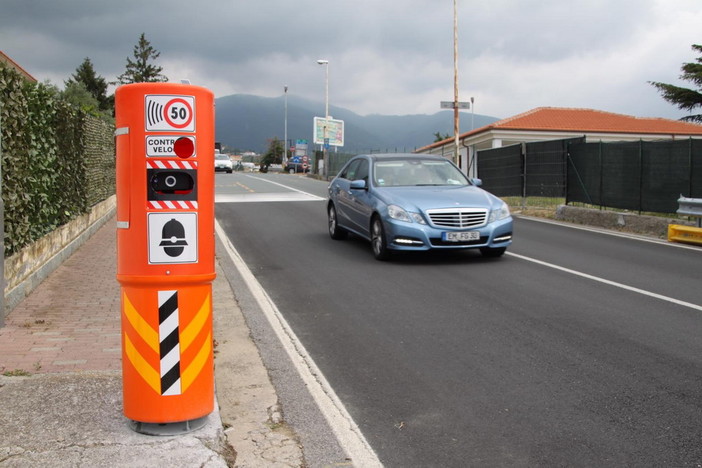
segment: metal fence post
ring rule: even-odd
[[[527,145],[523,142],[521,145],[522,172],[522,209],[526,208],[527,198]]]
[[[598,196],[599,200],[600,210],[602,210],[604,206],[604,202],[603,195],[604,197],[603,182],[604,184],[603,175],[604,172],[603,167],[603,158],[602,151],[603,147],[602,140],[599,141],[598,150],[599,176],[599,192]]]
[[[689,189],[688,196],[692,198],[693,182],[693,142],[691,136],[688,141],[688,158],[689,164],[688,162],[689,184]]]

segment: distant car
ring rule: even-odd
[[[512,241],[513,222],[507,203],[478,187],[480,179],[469,179],[449,160],[439,156],[412,154],[375,154],[356,156],[350,160],[330,183],[327,210],[329,235],[336,240],[343,239],[350,232],[370,241],[375,259],[387,260],[393,251],[422,251],[434,249],[478,249],[486,257],[500,257]]]
[[[233,164],[229,156],[225,154],[215,154],[215,172],[221,171],[225,171],[228,173],[232,173],[233,169]]]
[[[306,169],[304,168],[302,163],[288,162],[284,168],[285,172],[292,174],[305,172]]]

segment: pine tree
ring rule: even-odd
[[[702,107],[702,55],[694,62],[684,63],[681,69],[683,73],[680,77],[683,80],[693,82],[699,89],[699,91],[659,82],[648,82],[659,90],[665,100],[673,104],[677,105],[679,109],[689,111],[691,114],[695,108]],[[680,118],[684,121],[698,122],[702,123],[702,114],[691,115]],[[697,45],[693,44],[691,48],[702,54],[702,45]]]
[[[104,78],[96,74],[90,58],[86,57],[81,65],[77,68],[75,73],[65,82],[66,88],[74,88],[73,84],[82,84],[85,89],[94,97],[98,104],[99,111],[110,111],[112,108],[112,100],[107,95],[107,91],[108,83]]]
[[[271,164],[280,164],[282,161],[282,156],[284,152],[284,147],[283,142],[276,137],[272,138],[274,139],[269,140],[269,146],[261,161],[260,167],[260,171],[266,173],[268,169]]]
[[[133,54],[135,61],[128,57],[127,59],[126,72],[117,77],[119,84],[124,84],[144,82],[162,82],[169,81],[167,77],[161,74],[162,67],[151,64],[150,62],[157,59],[161,53],[151,46],[150,42],[145,38],[145,34],[142,33],[137,44],[134,48]]]

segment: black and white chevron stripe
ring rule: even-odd
[[[159,317],[160,366],[161,388],[161,394],[165,396],[181,394],[180,366],[179,326],[178,293],[177,291],[158,291]]]

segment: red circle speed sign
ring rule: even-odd
[[[178,129],[185,128],[189,125],[193,118],[193,109],[187,101],[181,98],[174,98],[167,103],[164,107],[164,117],[170,126]]]

